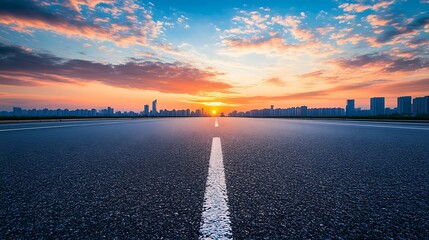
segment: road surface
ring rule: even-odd
[[[179,119],[117,120],[7,124],[0,124],[0,239],[59,238],[174,239],[222,238],[249,239],[324,239],[328,238],[339,239],[420,239],[429,238],[429,124],[415,123],[268,119],[214,118],[185,118]]]

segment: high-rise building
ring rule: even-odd
[[[306,117],[307,115],[308,107],[306,106],[302,106],[298,108],[297,111],[297,116]]]
[[[107,110],[108,116],[114,116],[114,109],[110,107],[108,107]]]
[[[157,100],[154,100],[152,103],[152,116],[156,116],[158,112],[157,111]]]
[[[383,97],[374,97],[370,99],[370,112],[371,116],[378,116],[385,115],[385,98]]]
[[[149,116],[150,112],[149,114],[149,105],[145,104],[147,105],[144,105],[144,110],[143,115],[145,116]]]
[[[353,99],[349,99],[347,100],[346,111],[346,116],[354,116],[355,114],[355,100]]]
[[[397,98],[397,110],[398,114],[403,115],[409,115],[412,113],[411,96],[402,96]]]
[[[13,116],[21,116],[22,114],[22,108],[20,107],[13,107]]]
[[[429,114],[429,96],[424,96],[426,97],[418,97],[413,99],[413,113],[417,115],[424,115]]]

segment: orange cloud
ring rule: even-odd
[[[383,26],[389,23],[391,21],[379,18],[375,15],[368,15],[367,17],[367,21],[374,27]]]
[[[71,37],[75,37],[113,42],[120,46],[127,46],[133,44],[138,44],[147,46],[147,40],[150,38],[156,38],[159,32],[160,25],[152,20],[151,16],[147,15],[145,20],[139,22],[137,27],[134,22],[131,26],[112,24],[105,24],[102,26],[86,21],[78,12],[63,14],[55,12],[53,13],[47,11],[40,6],[33,2],[17,2],[8,3],[7,8],[0,9],[1,18],[0,19],[0,24],[4,25],[16,31],[23,32],[31,32],[35,30],[44,30]],[[82,5],[86,5],[93,7],[102,2],[112,2],[108,1],[74,0],[70,2],[72,8],[78,8]],[[96,19],[95,23],[99,23],[99,20]],[[105,22],[106,19],[100,21]]]
[[[226,83],[215,80],[223,74],[213,69],[200,69],[184,63],[168,63],[144,61],[132,61],[122,64],[112,65],[76,59],[64,59],[48,54],[29,51],[20,47],[0,45],[0,57],[2,61],[0,68],[0,85],[36,85],[42,83],[56,83],[83,84],[89,82],[99,82],[111,86],[130,89],[152,90],[165,93],[186,94],[196,94],[206,92],[220,92],[229,93],[232,86]]]
[[[77,11],[79,11],[81,10],[81,6],[85,5],[93,9],[94,7],[100,3],[112,4],[115,1],[113,0],[68,0],[70,1],[70,5]]]
[[[371,80],[362,82],[346,84],[342,84],[332,87],[319,90],[272,96],[261,96],[263,95],[254,96],[221,97],[212,100],[215,101],[224,102],[229,104],[243,107],[265,104],[270,104],[287,101],[289,102],[296,101],[301,103],[299,104],[316,104],[314,106],[319,106],[324,100],[329,101],[335,96],[335,101],[344,102],[346,98],[368,98],[376,95],[380,95],[392,97],[397,97],[398,95],[407,94],[422,95],[427,94],[427,89],[429,89],[429,78],[413,80]],[[317,103],[314,102],[314,99],[318,99]]]
[[[284,86],[285,84],[285,82],[281,79],[277,77],[272,77],[274,78],[271,78],[264,80],[265,83],[269,85],[278,86]]]
[[[339,52],[333,46],[327,43],[317,42],[312,42],[300,44],[289,44],[285,43],[284,39],[280,37],[275,37],[268,38],[261,38],[239,39],[224,39],[223,43],[228,50],[236,51],[240,51],[243,53],[248,53],[252,52],[266,54],[270,54],[278,56],[295,56],[298,54],[306,53],[314,56],[318,56],[323,57],[331,55]]]
[[[308,73],[300,75],[297,76],[301,78],[306,78],[320,76],[325,72],[322,70],[317,70],[319,71],[315,71]]]

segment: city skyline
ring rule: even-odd
[[[19,106],[26,108],[100,108],[110,105],[114,108],[140,112],[142,103],[157,99],[169,109],[213,107],[228,112],[237,109],[241,111],[265,107],[267,103],[279,106],[290,107],[302,104],[315,107],[344,107],[344,99],[356,99],[356,106],[367,108],[370,104],[364,100],[376,96],[385,96],[385,106],[394,107],[399,95],[427,96],[429,87],[429,47],[429,2],[424,0],[347,1],[343,0],[309,1],[222,1],[197,3],[189,1],[91,0],[43,1],[39,0],[5,1],[0,2],[0,87],[0,111]]]
[[[272,104],[270,108],[258,109],[252,109],[248,111],[240,111],[234,110],[225,113],[218,108],[214,107],[205,110],[204,108],[194,110],[186,109],[169,109],[165,108],[158,111],[157,107],[158,99],[152,100],[152,108],[150,109],[148,104],[145,104],[141,110],[136,112],[119,110],[115,112],[114,108],[108,107],[104,109],[98,110],[94,108],[90,109],[77,109],[73,110],[57,108],[59,109],[23,109],[20,107],[13,107],[12,111],[0,111],[0,117],[30,117],[32,116],[45,117],[53,116],[58,117],[66,116],[73,117],[79,116],[88,117],[95,117],[99,116],[106,117],[206,117],[210,116],[253,117],[272,117],[276,116],[281,117],[351,117],[384,116],[398,115],[399,116],[414,116],[429,115],[429,96],[398,96],[396,107],[390,107],[385,105],[385,97],[373,97],[369,99],[370,105],[369,109],[363,108],[355,105],[355,99],[347,99],[345,107],[327,107],[321,108],[313,107],[309,107],[305,105],[293,107],[279,108],[275,108]]]
[[[46,108],[40,109],[24,109],[20,107],[13,107],[12,111],[0,111],[0,117],[195,117],[224,116],[223,112],[221,113],[214,109],[210,109],[209,111],[204,110],[204,108],[192,110],[188,108],[186,109],[163,109],[157,110],[157,106],[158,100],[156,99],[152,101],[152,108],[150,109],[148,104],[144,105],[141,111],[126,111],[120,110],[116,111],[111,106],[98,110],[94,108],[90,109],[82,109],[84,108],[72,109],[65,108],[51,109]]]

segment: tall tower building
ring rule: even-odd
[[[154,100],[152,103],[152,116],[156,116],[158,112],[157,111],[157,100]]]
[[[409,115],[412,113],[411,96],[403,96],[397,98],[397,108],[398,114],[403,115]]]
[[[380,116],[385,115],[385,98],[383,97],[374,97],[370,99],[370,115],[373,116]]]
[[[150,112],[149,114],[149,105],[145,104],[147,105],[144,105],[144,114],[143,112],[144,116],[149,116]]]
[[[346,111],[346,116],[354,116],[355,114],[355,100],[353,99],[349,99],[347,100]]]
[[[429,96],[424,96],[426,97],[418,97],[413,99],[413,113],[417,115],[424,115],[429,114]]]
[[[271,105],[270,110],[270,116],[274,116],[274,105]]]

